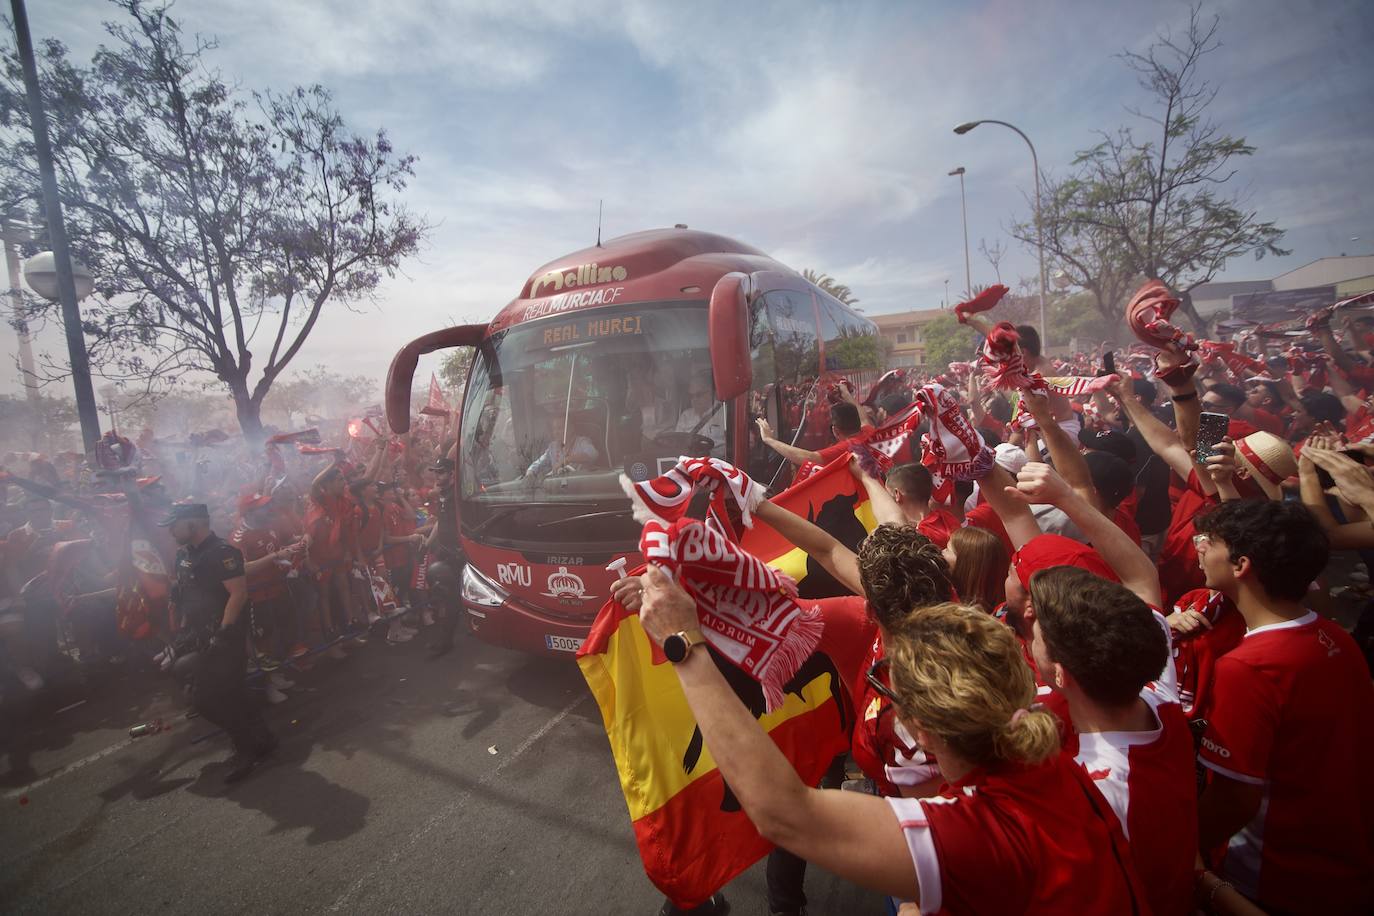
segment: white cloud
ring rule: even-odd
[[[947,170],[967,166],[970,242],[1002,240],[1011,250],[1002,266],[1004,280],[1033,275],[1036,259],[1002,232],[1032,182],[1029,158],[1018,137],[992,125],[958,138],[949,129],[967,118],[1002,118],[1020,124],[1037,143],[1043,167],[1062,172],[1073,151],[1092,142],[1092,130],[1124,123],[1123,104],[1136,98],[1133,77],[1111,55],[1121,47],[1143,48],[1157,27],[1187,15],[1184,0],[1161,5],[995,0],[979,5],[650,3],[633,0],[481,2],[181,0],[173,10],[187,31],[220,35],[216,66],[249,89],[323,81],[355,127],[386,125],[397,147],[421,156],[405,202],[437,223],[427,248],[380,291],[381,307],[323,321],[299,358],[300,367],[336,359],[378,376],[404,341],[452,321],[484,320],[511,299],[536,265],[593,241],[598,200],[606,200],[606,236],[681,222],[739,237],[797,268],[816,267],[850,286],[870,312],[933,305],[964,277],[958,189]],[[1355,2],[1312,8],[1225,0],[1222,49],[1211,64],[1223,91],[1215,109],[1229,132],[1251,137],[1261,152],[1242,167],[1263,217],[1288,221],[1296,264],[1323,255],[1329,237],[1373,234],[1353,228],[1371,208],[1374,167],[1358,151],[1374,141],[1368,108],[1351,108],[1372,77],[1339,55],[1369,33],[1373,7]],[[93,24],[114,8],[86,0],[66,3],[61,25],[51,4],[32,4],[34,31],[63,37],[85,59],[99,36]],[[1268,275],[1292,264],[1246,262],[1235,267],[1239,277]],[[974,283],[993,279],[974,251]]]

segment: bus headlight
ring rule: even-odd
[[[469,562],[464,568],[461,593],[464,600],[477,605],[487,607],[500,607],[508,596],[501,588]]]

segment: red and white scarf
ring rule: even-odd
[[[726,538],[736,539],[726,502],[727,497],[733,502],[745,527],[752,527],[752,512],[766,497],[766,489],[736,467],[718,458],[683,458],[665,474],[648,481],[637,483],[622,474],[620,480],[622,488],[631,499],[634,519],[642,524],[652,520],[673,522],[683,517],[690,503],[694,490],[700,487],[712,488],[708,518]]]
[[[993,328],[985,340],[980,362],[982,373],[994,389],[1028,391],[1043,394],[1054,393],[1070,397],[1096,392],[1119,379],[1116,375],[1094,376],[1060,376],[1046,377],[1029,367],[1019,346],[1019,334],[1009,322],[1001,322]]]
[[[670,524],[653,519],[645,523],[639,546],[644,558],[680,584],[695,600],[704,637],[714,649],[761,685],[767,711],[772,712],[785,702],[785,686],[818,646],[824,628],[820,608],[803,609],[796,601],[796,582],[746,552],[713,528],[693,519],[680,518]]]
[[[978,479],[987,475],[993,466],[994,451],[985,444],[980,433],[974,428],[953,396],[941,386],[932,384],[923,387],[916,395],[918,407],[931,426],[922,439],[922,463],[935,475],[954,480]]]
[[[1158,349],[1196,350],[1198,345],[1193,337],[1170,323],[1169,319],[1180,303],[1162,282],[1156,279],[1147,281],[1133,296],[1126,309],[1127,323],[1133,334],[1145,344]]]

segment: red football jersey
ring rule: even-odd
[[[857,679],[854,695],[857,715],[851,742],[851,755],[865,775],[872,779],[881,795],[890,797],[900,795],[902,786],[917,786],[939,776],[940,772],[934,757],[925,753],[898,718],[893,704],[874,689],[864,677]],[[877,636],[874,641],[865,672],[884,655],[881,637]]]
[[[1199,761],[1220,776],[1263,787],[1263,799],[1254,820],[1231,838],[1220,866],[1223,876],[1262,907],[1290,911],[1336,913],[1374,912],[1374,742],[1374,690],[1367,665],[1355,641],[1338,625],[1311,612],[1297,619],[1249,630],[1240,645],[1219,659]]]
[[[917,530],[931,540],[934,544],[942,549],[947,546],[953,531],[961,527],[960,520],[946,509],[938,506],[932,506],[930,511],[916,526]]]
[[[1149,732],[1106,732],[1078,734],[1076,758],[1112,806],[1129,841],[1132,858],[1155,916],[1193,913],[1194,859],[1197,848],[1197,802],[1192,735],[1175,694],[1158,684],[1142,690],[1142,697],[1154,711],[1158,727]]]
[[[1158,564],[1161,585],[1165,601],[1171,602],[1187,592],[1205,586],[1205,577],[1198,564],[1198,556],[1191,539],[1196,532],[1194,521],[1197,516],[1217,503],[1216,497],[1204,494],[1195,471],[1190,472],[1186,487],[1175,499],[1172,518],[1161,549]]]
[[[1132,913],[1132,898],[1143,899],[1121,828],[1108,805],[1080,767],[1067,754],[1058,754],[1038,766],[1004,764],[990,770],[977,769],[930,799],[888,799],[904,831],[920,885],[919,907],[923,914],[1026,913]]]
[[[385,534],[394,537],[404,537],[415,533],[417,527],[414,513],[405,510],[400,504],[392,503],[385,507],[383,516]],[[393,570],[409,566],[414,558],[411,545],[400,543],[385,545],[384,554],[386,565]]]

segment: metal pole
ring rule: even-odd
[[[1011,123],[994,119],[983,119],[976,121],[963,123],[954,128],[955,133],[961,135],[984,123],[996,124],[1013,130],[1025,141],[1031,152],[1034,172],[1035,202],[1035,212],[1039,269],[1039,288],[1040,330],[1042,353],[1047,353],[1049,345],[1046,326],[1045,305],[1047,296],[1046,289],[1046,275],[1044,261],[1043,226],[1041,212],[1041,196],[1038,160],[1035,148],[1029,137],[1021,130]]]
[[[1030,146],[1035,174],[1035,208],[1037,232],[1037,243],[1039,259],[1039,300],[1041,345],[1042,353],[1047,358],[1049,343],[1046,324],[1046,275],[1044,259],[1043,224],[1041,213],[1041,191],[1038,161],[1034,147],[1029,138],[1025,138],[1028,146]]]
[[[27,398],[31,402],[36,401],[39,393],[30,335],[26,323],[19,320],[22,303],[22,288],[21,284],[18,252],[14,244],[14,226],[6,219],[0,218],[0,233],[4,240],[4,248],[13,312],[15,320],[22,380]]]
[[[85,452],[91,460],[100,435],[97,401],[94,394],[73,277],[70,252],[64,224],[34,54],[23,0],[11,0],[18,54],[23,68],[36,151],[42,182],[44,209],[55,261],[59,295]]]
[[[966,268],[966,285],[965,296],[971,298],[973,295],[971,281],[971,274],[970,257],[967,224],[967,219],[964,177],[964,171],[961,167],[959,174],[961,189],[961,208],[963,225],[964,249]]]

